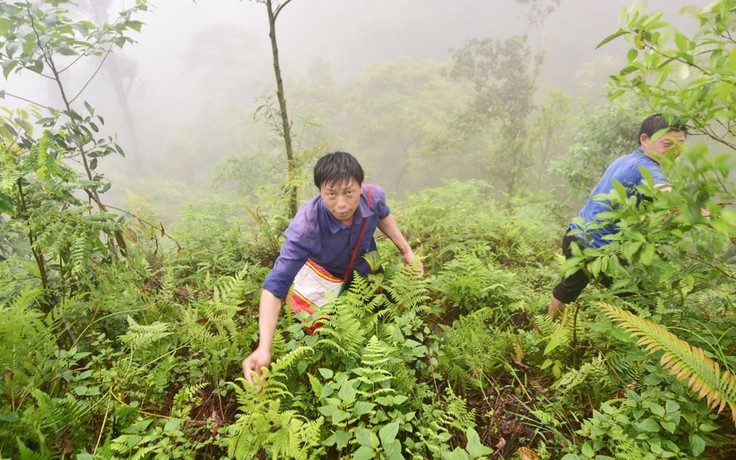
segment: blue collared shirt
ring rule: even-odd
[[[363,276],[370,274],[370,268],[366,260],[361,257],[365,253],[376,250],[376,244],[373,235],[380,221],[387,217],[390,213],[384,190],[380,186],[373,184],[364,184],[359,206],[355,213],[353,225],[349,227],[339,221],[328,211],[319,195],[302,205],[284,233],[285,239],[273,268],[267,276],[262,287],[282,299],[286,297],[296,275],[309,257],[337,277],[342,279],[346,272],[362,226],[363,218],[367,218],[365,228],[353,269]],[[367,205],[367,187],[371,187],[371,204]]]
[[[593,199],[596,195],[609,193],[614,188],[613,181],[618,181],[626,188],[628,197],[637,194],[635,187],[644,183],[644,177],[639,168],[643,167],[651,173],[655,185],[667,185],[667,180],[660,169],[660,165],[653,159],[646,155],[642,149],[638,149],[631,153],[620,157],[611,164],[595,187],[584,206],[579,212],[579,216],[584,222],[582,227],[577,223],[573,222],[567,230],[582,230],[581,234],[575,236],[583,242],[583,247],[591,246],[598,248],[610,242],[604,236],[618,232],[618,228],[615,222],[603,222],[597,219],[598,213],[610,211],[612,206],[610,200],[597,200]]]

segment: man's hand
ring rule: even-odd
[[[556,298],[552,296],[548,310],[548,315],[550,315],[553,319],[557,319],[565,310],[566,304]]]
[[[416,257],[410,246],[400,231],[396,222],[392,215],[388,215],[378,223],[378,227],[394,244],[402,255],[402,260],[404,264],[409,265]],[[419,259],[417,262],[417,266],[421,275],[424,275],[423,263]]]
[[[260,390],[260,387],[255,384],[253,373],[257,374],[261,378],[263,378],[263,373],[262,368],[267,367],[271,361],[271,354],[270,352],[259,347],[245,359],[242,364],[244,376],[247,382]]]
[[[402,254],[402,260],[405,265],[410,265],[415,262],[420,275],[424,277],[424,271],[423,264],[420,258],[416,257],[413,251],[412,251],[410,247],[408,251]]]

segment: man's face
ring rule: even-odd
[[[646,153],[652,156],[663,156],[666,154],[676,158],[680,153],[680,147],[685,141],[686,136],[684,131],[671,131],[659,136],[655,136],[652,138],[643,133],[640,140],[642,149]]]
[[[361,185],[352,178],[350,180],[338,183],[324,183],[320,188],[320,194],[325,205],[329,212],[339,221],[347,225],[352,225],[354,215],[360,203],[361,189]]]

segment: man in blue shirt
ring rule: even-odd
[[[267,367],[271,361],[271,346],[282,302],[287,296],[297,274],[305,265],[308,259],[319,266],[325,276],[341,280],[352,274],[347,272],[354,258],[353,270],[366,277],[370,272],[370,267],[362,255],[377,249],[373,235],[377,227],[391,240],[400,252],[404,263],[409,264],[416,259],[412,249],[403,236],[390,212],[383,189],[375,184],[363,184],[364,174],[359,162],[350,153],[334,152],[319,158],[314,170],[314,182],[321,193],[301,207],[285,232],[285,240],[273,268],[266,277],[260,299],[259,312],[259,346],[243,362],[243,372],[247,381],[253,385],[252,371],[262,376],[262,367]],[[417,260],[421,272],[421,261]]]
[[[619,231],[615,222],[602,221],[597,218],[599,213],[611,210],[611,201],[595,199],[597,195],[609,193],[614,187],[614,180],[620,183],[627,189],[627,197],[638,194],[634,187],[643,184],[644,178],[640,168],[644,168],[651,173],[655,186],[667,191],[670,187],[659,165],[662,156],[671,154],[673,158],[679,155],[679,146],[685,141],[686,129],[684,125],[669,122],[659,113],[645,119],[640,128],[638,138],[640,147],[632,153],[620,157],[611,164],[591,193],[586,203],[579,213],[582,223],[573,222],[568,228],[562,240],[562,249],[566,258],[572,257],[570,246],[574,241],[581,246],[598,248],[610,242],[604,237]],[[577,299],[589,282],[588,276],[582,268],[569,277],[564,277],[554,288],[548,311],[551,316],[556,317],[564,310],[567,304]]]

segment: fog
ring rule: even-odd
[[[211,169],[226,156],[249,148],[253,138],[253,113],[261,96],[276,94],[265,6],[254,1],[220,0],[152,0],[152,10],[138,18],[145,22],[141,33],[131,35],[138,42],[115,54],[114,61],[125,87],[131,118],[127,118],[114,92],[109,75],[101,71],[86,90],[82,99],[89,101],[106,120],[107,129],[115,132],[128,157],[124,160],[107,159],[99,169],[112,180],[118,194],[125,190],[146,195],[154,192],[153,182],[173,181],[191,185],[212,183]],[[526,19],[524,6],[510,0],[294,0],[283,9],[276,26],[287,103],[300,98],[304,82],[328,81],[338,87],[351,84],[377,65],[401,59],[447,63],[453,50],[461,49],[471,38],[529,35],[531,45],[541,47],[545,61],[538,79],[538,96],[553,88],[604,105],[608,74],[617,71],[626,60],[623,39],[596,50],[597,43],[617,29],[620,14],[634,2],[623,0],[563,0],[538,30]],[[7,85],[8,92],[36,100],[51,89],[24,75],[11,77]],[[677,13],[680,7],[697,1],[659,0],[646,3],[648,11],[664,11],[666,21],[685,27],[692,19]],[[341,131],[336,138],[316,138],[334,148],[352,151],[351,133]],[[79,88],[94,68],[90,65],[77,69],[69,84]],[[291,118],[310,115],[289,107]],[[112,2],[109,14],[122,3],[128,2]],[[325,132],[333,132],[335,127],[326,126]]]

